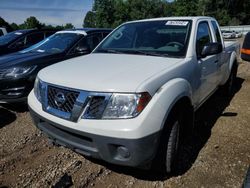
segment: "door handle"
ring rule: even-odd
[[[220,61],[217,60],[215,60],[214,63],[216,64]]]

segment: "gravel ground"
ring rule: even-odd
[[[201,108],[196,114],[196,118],[194,136],[187,145],[186,151],[184,154],[183,167],[178,175],[164,178],[155,173],[149,172],[107,164],[100,161],[85,158],[75,153],[68,149],[51,145],[46,138],[33,124],[26,106],[22,105],[0,105],[0,187],[106,187],[200,187],[241,187],[245,175],[250,163],[250,63],[241,63],[239,68],[235,94],[231,99],[227,99],[216,92]]]

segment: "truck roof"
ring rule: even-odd
[[[191,20],[196,21],[200,19],[214,19],[213,17],[203,16],[183,16],[181,17],[168,17],[154,18],[146,19],[131,21],[125,23],[129,23],[140,22],[153,21],[157,21],[172,20]]]
[[[111,32],[112,30],[113,29],[105,28],[79,28],[75,29],[69,29],[56,32],[59,33],[76,33],[85,35],[95,32],[99,32],[97,31],[102,32],[106,32],[104,31]]]

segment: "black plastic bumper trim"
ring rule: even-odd
[[[148,136],[136,139],[129,139],[110,137],[92,134],[75,130],[53,122],[41,116],[35,112],[29,107],[31,116],[36,126],[43,132],[51,139],[56,143],[63,146],[71,149],[78,153],[98,159],[101,159],[107,162],[120,165],[127,166],[143,168],[147,166],[154,157],[159,143],[160,131],[156,133],[152,134]],[[121,146],[127,148],[129,152],[129,157],[122,157],[118,152],[117,148]]]

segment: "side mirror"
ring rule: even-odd
[[[218,54],[222,52],[222,44],[221,44],[217,42],[213,43],[209,43],[204,46],[201,53],[201,57],[204,58],[207,56]]]
[[[76,53],[79,54],[89,54],[91,51],[89,47],[90,46],[78,46],[75,50]]]

